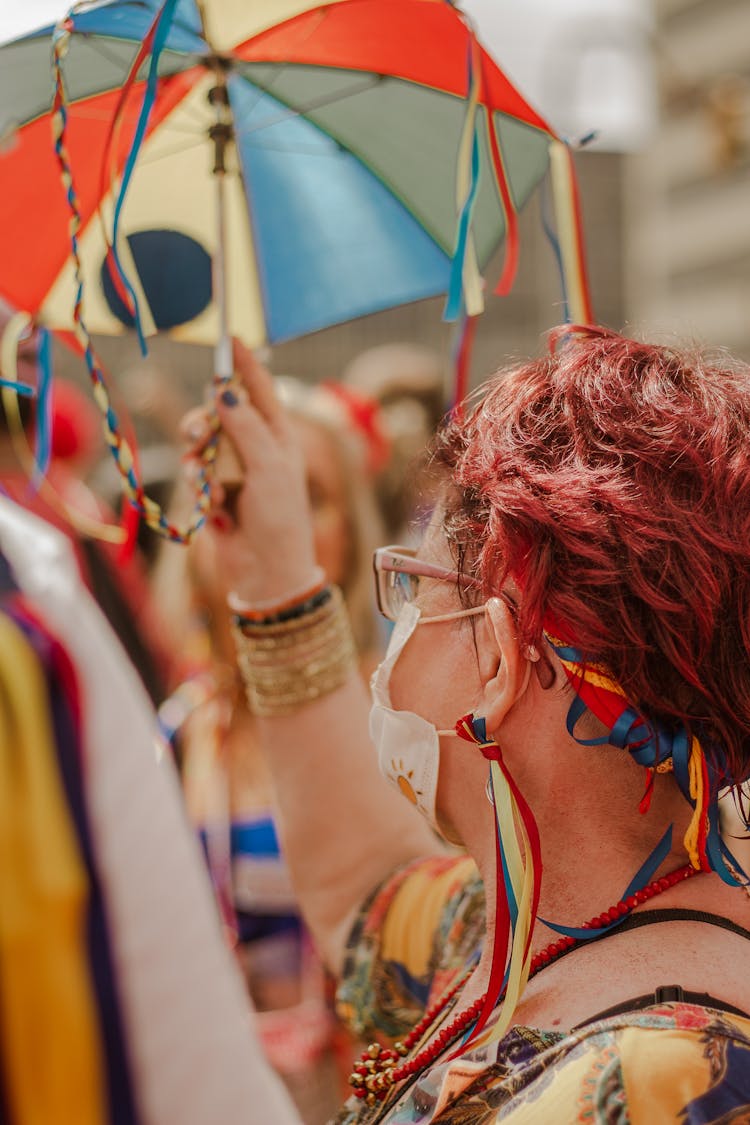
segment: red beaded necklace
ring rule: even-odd
[[[457,1038],[475,1022],[486,999],[480,996],[470,1007],[459,1014],[448,1024],[421,1050],[410,1059],[406,1058],[453,999],[468,979],[471,969],[432,1006],[404,1039],[395,1043],[393,1049],[381,1047],[378,1043],[371,1044],[361,1056],[349,1078],[355,1096],[372,1106],[384,1100],[394,1085],[429,1068]],[[699,872],[689,864],[654,881],[583,925],[582,929],[600,929],[628,915],[638,906]],[[529,979],[586,939],[563,936],[544,948],[531,959]]]

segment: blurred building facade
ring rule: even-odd
[[[662,338],[694,338],[712,345],[723,345],[750,361],[750,4],[745,0],[656,0],[654,44],[660,110],[657,127],[642,150],[626,159],[625,193],[625,245],[626,309],[629,322],[641,333]]]

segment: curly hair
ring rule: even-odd
[[[548,355],[497,374],[465,419],[453,418],[438,437],[435,460],[450,469],[455,486],[447,500],[446,529],[461,569],[480,578],[485,596],[496,594],[510,577],[521,591],[517,626],[522,643],[537,645],[550,622],[564,623],[565,637],[589,658],[605,664],[640,714],[696,730],[723,752],[723,784],[738,784],[750,775],[750,368],[727,357],[641,343],[600,328],[569,326],[552,331]]]

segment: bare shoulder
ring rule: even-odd
[[[517,1022],[531,1026],[568,1029],[588,1019],[600,1011],[668,985],[678,985],[687,991],[711,996],[750,1013],[750,936],[696,919],[665,921],[620,933],[615,931],[603,940],[577,949],[544,970],[530,982],[516,1014]],[[750,901],[736,896],[731,910],[709,911],[750,933]]]

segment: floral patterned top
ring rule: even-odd
[[[693,1004],[671,1002],[604,1018],[568,1033],[515,1026],[498,1042],[468,1052],[451,1062],[440,1062],[373,1108],[352,1097],[334,1119],[335,1125],[423,1125],[434,1122],[443,1125],[572,1125],[579,1122],[612,1125],[746,1125],[750,1122],[750,1020]],[[362,1038],[393,1038],[406,1034],[431,1004],[478,959],[484,932],[484,901],[482,885],[473,862],[464,857],[423,859],[403,869],[376,891],[363,908],[352,932],[338,1000],[339,1013]]]

